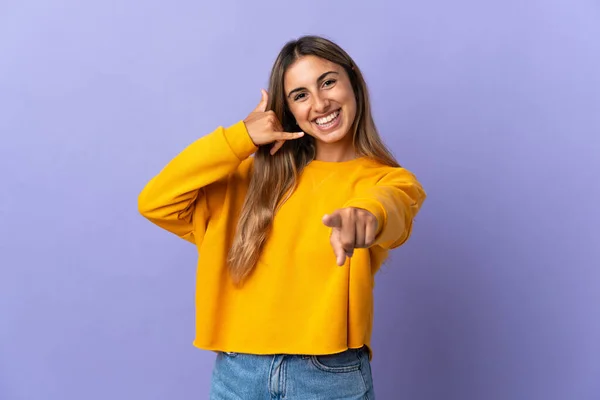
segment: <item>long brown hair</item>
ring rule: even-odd
[[[270,156],[270,146],[261,146],[255,154],[252,173],[247,194],[241,212],[237,228],[229,254],[228,263],[229,272],[234,283],[239,284],[247,277],[256,265],[263,247],[270,233],[272,221],[277,210],[291,195],[296,186],[299,175],[307,164],[314,159],[316,152],[315,140],[308,134],[299,139],[287,141],[275,155]],[[304,56],[311,55],[319,57],[342,66],[348,75],[356,98],[357,110],[352,129],[354,147],[357,155],[371,158],[385,165],[399,167],[398,163],[381,140],[372,117],[367,87],[361,72],[352,59],[341,47],[329,40],[318,36],[304,36],[297,40],[288,42],[281,50],[272,68],[269,85],[269,103],[266,109],[273,110],[283,127],[284,131],[295,132],[301,131],[287,105],[284,90],[284,74],[295,61]]]

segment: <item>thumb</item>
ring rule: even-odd
[[[327,214],[323,217],[322,222],[327,226],[331,228],[341,228],[342,226],[342,219],[340,214],[336,212],[335,212],[331,214]]]
[[[261,90],[261,99],[258,105],[255,109],[254,111],[257,112],[265,112],[267,108],[268,102],[268,94],[266,90],[262,89]]]

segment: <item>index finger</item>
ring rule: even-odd
[[[296,132],[292,133],[288,132],[274,132],[275,140],[290,140],[297,139],[303,136],[305,132]]]
[[[338,266],[343,266],[346,260],[347,254],[343,247],[340,236],[339,232],[332,232],[332,234],[330,237],[330,241],[336,260]]]

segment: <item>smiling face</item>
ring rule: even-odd
[[[287,104],[299,127],[317,140],[317,146],[336,144],[343,146],[352,146],[352,137],[350,133],[356,114],[356,98],[349,78],[343,67],[339,65],[319,57],[308,55],[298,59],[286,70],[284,77],[284,88]]]

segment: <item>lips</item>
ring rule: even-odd
[[[339,114],[340,110],[336,110],[328,115],[321,117],[315,119],[315,123],[321,126],[326,125],[334,120]]]
[[[313,121],[314,125],[316,126],[318,130],[323,132],[330,131],[338,127],[340,123],[341,119],[341,109],[339,109],[323,117],[320,117],[314,120]]]

